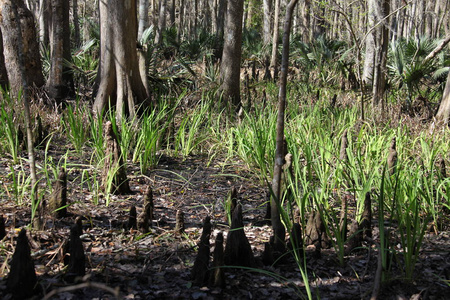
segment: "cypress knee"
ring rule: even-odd
[[[126,172],[126,167],[117,138],[113,130],[111,120],[105,123],[104,136],[106,153],[104,167],[102,177],[102,188],[106,194],[126,194],[131,192]]]
[[[10,291],[15,299],[23,299],[28,298],[34,295],[38,292],[37,283],[37,277],[35,272],[34,263],[31,257],[31,251],[25,228],[22,229],[19,234],[17,241],[16,248],[12,258],[10,271],[8,276],[7,285],[8,290]]]
[[[398,156],[398,154],[396,150],[396,138],[394,137],[391,142],[387,162],[389,173],[391,176],[395,173],[397,164]]]
[[[77,277],[81,277],[85,275],[85,257],[84,248],[80,236],[82,233],[81,223],[81,219],[75,224],[73,225],[70,231],[69,250],[69,254],[70,254],[67,272],[64,278],[69,282],[74,282]]]
[[[225,286],[225,277],[224,272],[222,266],[224,266],[224,258],[223,237],[223,233],[219,232],[217,235],[215,242],[215,249],[214,249],[212,270],[210,279],[210,283],[212,286],[224,288]]]
[[[65,170],[62,166],[61,168],[58,177],[54,184],[53,191],[50,197],[49,205],[51,213],[57,218],[61,218],[66,217],[67,213],[67,207],[66,209],[67,201],[67,178]]]
[[[239,203],[233,213],[232,224],[228,234],[225,250],[224,256],[225,264],[231,266],[243,266],[252,267],[256,265],[256,262],[249,242],[245,234],[243,227],[244,227],[242,217],[242,205]]]
[[[194,283],[199,286],[202,286],[206,284],[209,277],[208,274],[209,263],[210,247],[210,240],[209,242],[211,231],[211,227],[210,218],[209,216],[205,218],[203,225],[203,229],[199,244],[198,245],[198,253],[193,266],[191,273],[191,277]]]

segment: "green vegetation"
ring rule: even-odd
[[[426,230],[430,223],[437,232],[448,220],[450,205],[450,186],[444,170],[439,169],[439,160],[448,158],[450,133],[447,129],[429,134],[418,121],[407,115],[401,115],[402,122],[395,113],[380,119],[377,111],[368,113],[365,121],[360,120],[356,98],[357,91],[349,90],[341,91],[341,83],[350,81],[354,66],[346,44],[338,41],[329,41],[322,37],[310,45],[296,42],[293,60],[299,67],[299,75],[291,75],[288,91],[287,124],[285,133],[288,153],[292,154],[292,172],[285,178],[282,207],[282,219],[289,233],[298,214],[305,228],[307,215],[313,211],[320,212],[340,265],[345,265],[345,244],[348,237],[341,232],[339,218],[342,199],[349,196],[352,200],[348,205],[355,219],[360,220],[366,193],[370,192],[374,200],[373,211],[378,220],[379,238],[377,244],[382,254],[383,280],[390,278],[391,262],[395,260],[402,271],[401,278],[412,281],[416,264]],[[194,155],[205,156],[208,161],[219,160],[225,165],[232,164],[249,172],[260,185],[269,185],[274,161],[277,87],[272,83],[251,81],[245,89],[249,96],[244,98],[244,112],[238,118],[221,104],[215,93],[216,68],[211,57],[213,37],[200,32],[198,39],[177,45],[174,41],[175,29],[168,29],[161,54],[151,50],[154,45],[148,45],[149,70],[155,70],[163,51],[173,51],[182,73],[167,69],[158,77],[154,77],[155,100],[152,107],[142,107],[142,115],[131,120],[124,118],[117,124],[113,110],[94,116],[88,103],[81,99],[71,103],[58,115],[59,122],[45,120],[52,132],[44,146],[44,157],[39,167],[41,183],[49,188],[41,191],[37,199],[45,199],[61,165],[69,171],[77,169],[81,171],[76,179],[91,193],[93,203],[98,206],[101,193],[100,175],[105,157],[102,132],[104,123],[111,120],[126,164],[138,164],[141,177],[157,166],[162,155],[184,159]],[[410,106],[415,97],[430,89],[434,92],[427,101],[432,104],[439,99],[442,84],[436,74],[442,75],[445,55],[437,63],[421,65],[418,58],[423,58],[436,45],[425,39],[416,50],[409,41],[400,41],[392,47],[389,66],[391,86],[387,93],[389,108],[396,111],[404,104],[399,95],[406,95]],[[30,183],[28,172],[23,163],[23,143],[18,129],[22,124],[20,113],[14,110],[15,101],[4,94],[0,115],[0,155],[8,158],[10,183],[5,194],[21,205],[25,204]],[[91,84],[96,64],[86,53],[93,50],[96,42],[89,42],[75,58],[73,67],[84,84]],[[192,81],[190,62],[198,63],[204,56],[206,61],[204,77],[195,84],[208,88],[205,90],[185,85]],[[395,137],[397,142],[398,161],[394,172],[390,175],[387,165],[390,141]],[[246,32],[246,50],[262,57],[264,49],[253,44],[257,38]],[[65,145],[60,160],[56,161],[48,154],[53,151],[49,145],[56,140]],[[348,130],[347,159],[342,162],[339,157],[341,135]],[[293,252],[311,298],[304,258]],[[199,48],[202,52],[199,57],[191,57]],[[176,82],[181,76],[185,76],[179,86]],[[334,104],[332,99],[335,93],[339,100]],[[106,194],[106,205],[113,200]],[[108,177],[112,181],[114,169]]]

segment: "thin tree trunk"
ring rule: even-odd
[[[311,14],[311,0],[305,0],[304,3],[304,8],[302,12],[303,28],[303,41],[307,43],[311,42],[311,31],[312,33],[311,26],[311,22],[310,18]]]
[[[263,38],[265,46],[270,44],[271,37],[271,29],[272,19],[271,15],[272,7],[272,1],[270,0],[263,0]]]
[[[200,0],[193,0],[194,6],[194,12],[191,17],[192,23],[190,24],[194,25],[190,28],[191,30],[191,36],[195,38],[197,37],[198,21],[199,12],[198,5],[199,7],[198,2]]]
[[[279,26],[280,4],[280,0],[275,0],[275,7],[274,18],[273,31],[272,44],[271,61],[270,65],[273,70],[273,78],[276,79],[278,75],[277,76],[278,70],[278,48],[279,44],[278,40],[279,36]]]
[[[436,6],[436,12],[437,10],[436,17],[437,15],[436,22],[437,22],[435,30],[435,37],[438,37],[440,34],[441,28],[444,27],[444,30],[446,35],[448,34],[447,30],[449,23],[450,17],[450,13],[448,9],[449,4],[450,0],[446,0],[444,5],[442,1],[438,1],[437,5]]]
[[[417,6],[417,2],[416,1],[412,1],[408,20],[409,20],[406,34],[406,38],[408,39],[412,37],[415,31],[416,26],[416,21],[417,21],[415,17],[416,13]]]
[[[171,0],[170,15],[169,13],[170,19],[170,27],[175,26],[176,20],[176,0]]]
[[[138,35],[139,42],[142,38],[143,32],[145,31],[148,26],[148,20],[149,4],[149,0],[139,0],[139,16]]]
[[[379,0],[369,0],[367,6],[368,16],[367,29],[371,31],[367,36],[365,43],[366,47],[364,62],[363,72],[362,76],[362,80],[365,85],[372,86],[373,78],[375,58],[375,30],[370,30],[375,26],[377,17],[376,16],[376,4],[375,2]]]
[[[167,0],[161,0],[160,3],[159,11],[158,24],[158,28],[157,33],[155,38],[156,44],[161,44],[163,40],[163,34],[166,28],[166,24],[167,6]]]
[[[39,3],[39,19],[38,17],[39,23],[39,36],[41,44],[45,46],[48,46],[49,42],[49,38],[47,22],[48,18],[48,1],[50,0],[40,0]]]
[[[180,1],[179,8],[178,29],[179,27],[177,39],[179,42],[181,39],[182,34],[183,34],[182,29],[185,28],[185,19],[186,11],[185,0],[178,0]]]
[[[292,20],[292,14],[296,5],[299,0],[291,0],[287,6],[283,37],[283,46],[279,93],[278,106],[277,126],[276,131],[276,145],[275,160],[272,184],[273,197],[271,199],[271,220],[274,233],[273,248],[277,251],[283,253],[285,250],[285,228],[280,217],[281,179],[282,167],[284,163],[284,137],[285,119],[286,97],[286,93],[287,77],[289,61],[289,46],[290,32]]]
[[[251,28],[253,26],[253,22],[255,6],[254,0],[250,0],[248,3],[247,14],[246,28]]]
[[[431,2],[427,2],[425,12],[425,35],[430,38],[434,37],[433,36],[433,17],[431,9],[434,4]]]
[[[72,3],[73,24],[74,26],[74,38],[73,40],[76,47],[80,46],[81,42],[80,37],[80,30],[78,14],[78,0],[73,0]]]

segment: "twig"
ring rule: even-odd
[[[101,283],[91,282],[86,282],[79,284],[60,288],[53,290],[44,296],[43,300],[47,300],[59,293],[67,292],[71,292],[79,289],[90,288],[100,289],[112,294],[117,299],[121,299],[119,287],[113,288],[112,288]]]
[[[51,247],[47,249],[43,249],[35,252],[30,255],[32,256],[30,257],[35,258],[39,256],[42,256],[49,252],[50,251],[54,250],[62,246],[62,244],[56,243]]]

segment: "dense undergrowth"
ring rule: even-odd
[[[348,197],[354,200],[347,208],[348,217],[359,221],[367,192],[372,196],[374,214],[380,227],[379,243],[386,246],[380,250],[390,254],[385,256],[401,265],[403,273],[400,277],[409,280],[414,278],[414,269],[424,235],[427,230],[435,231],[446,230],[450,214],[450,186],[445,167],[448,162],[448,129],[431,132],[406,115],[401,115],[402,120],[371,118],[361,122],[358,110],[347,104],[355,97],[350,94],[341,94],[337,105],[332,106],[327,91],[320,101],[311,101],[314,95],[298,96],[296,87],[291,85],[288,100],[286,138],[288,152],[292,155],[292,171],[285,176],[282,217],[289,233],[293,223],[299,220],[304,226],[309,213],[314,210],[321,213],[339,262],[345,264],[344,243],[348,237],[342,236],[339,225],[341,199]],[[100,174],[105,157],[102,131],[106,120],[112,121],[126,164],[138,164],[141,176],[157,166],[161,155],[182,158],[197,155],[206,157],[208,162],[219,161],[224,165],[234,165],[249,171],[263,185],[270,183],[275,145],[276,99],[276,88],[268,86],[266,103],[260,102],[258,93],[254,94],[253,106],[249,108],[239,117],[231,116],[213,96],[203,93],[197,103],[187,106],[182,102],[191,92],[186,91],[172,99],[162,99],[156,107],[146,109],[141,117],[131,120],[123,118],[120,124],[116,123],[113,112],[107,112],[102,116],[93,116],[88,103],[80,100],[72,102],[60,113],[38,103],[34,103],[36,116],[40,115],[41,121],[36,121],[36,130],[41,125],[48,133],[37,146],[43,150],[44,156],[38,159],[39,181],[40,200],[47,198],[60,167],[70,170],[81,169],[79,181],[92,193],[92,201],[97,205],[102,192],[100,188]],[[0,197],[12,199],[21,205],[27,205],[30,182],[23,146],[23,132],[15,124],[21,117],[15,100],[4,98],[0,123],[0,149],[2,156],[10,158],[10,184],[3,189]],[[396,139],[398,160],[394,170],[388,170],[387,159],[392,138]],[[62,145],[60,159],[48,156],[46,150],[53,142]],[[341,139],[345,131],[348,136],[347,159],[340,159]],[[385,279],[390,277],[389,263],[385,260]],[[384,235],[383,228],[391,229],[389,235]],[[303,266],[302,258],[298,258],[299,266]],[[111,201],[106,194],[106,205]]]
[[[408,43],[395,45],[391,54],[391,89],[388,93],[384,112],[368,109],[365,120],[360,119],[360,95],[352,90],[341,90],[342,78],[349,83],[348,52],[344,44],[319,39],[316,45],[296,44],[295,70],[302,70],[301,75],[291,74],[292,80],[288,87],[288,102],[285,133],[288,153],[292,155],[291,171],[286,170],[283,189],[282,219],[289,233],[295,221],[305,227],[308,214],[314,211],[320,212],[340,265],[345,263],[345,242],[349,237],[343,235],[340,226],[342,199],[349,198],[345,213],[349,219],[360,220],[367,193],[372,197],[374,219],[379,230],[375,243],[382,254],[383,280],[395,277],[409,281],[414,278],[414,271],[425,232],[447,230],[450,217],[450,183],[445,166],[449,164],[449,132],[447,128],[430,130],[425,118],[410,116],[422,111],[414,109],[414,96],[421,97],[429,91],[424,107],[438,100],[442,87],[437,80],[443,73],[437,69],[434,82],[431,68],[427,66],[427,76],[413,77],[417,68],[416,56],[408,59]],[[39,200],[48,198],[61,166],[68,171],[81,170],[76,180],[89,190],[94,205],[107,205],[112,201],[109,195],[102,195],[100,175],[105,160],[103,130],[106,121],[111,121],[126,165],[134,164],[139,166],[139,176],[144,176],[157,165],[162,156],[185,158],[192,156],[204,156],[207,162],[240,168],[252,174],[253,178],[269,190],[275,150],[276,105],[278,89],[272,82],[260,82],[247,79],[243,95],[244,111],[238,115],[215,95],[217,71],[214,64],[206,59],[203,68],[204,82],[181,88],[170,80],[158,87],[159,95],[153,107],[142,108],[143,114],[131,120],[124,118],[117,124],[114,111],[108,111],[101,115],[93,115],[89,102],[84,95],[69,101],[65,107],[54,108],[35,98],[33,103],[36,144],[42,154],[38,159]],[[0,193],[0,198],[9,199],[20,205],[29,206],[30,180],[24,146],[23,116],[20,103],[3,92],[0,116],[0,156],[7,157],[10,171]],[[92,82],[95,61],[79,53],[76,61],[86,61],[85,66],[79,68],[80,86]],[[389,167],[387,162],[391,143],[395,137],[398,158],[395,167]],[[341,158],[341,141],[344,134],[348,137],[345,160]],[[47,149],[52,145],[58,145],[60,154],[58,158],[48,155]],[[389,260],[395,260],[402,274],[391,272]],[[296,256],[300,270],[306,271],[304,258]],[[411,71],[411,78],[404,78],[404,68]],[[179,59],[173,61],[184,67],[189,63]],[[205,57],[210,58],[212,53],[206,52]],[[308,275],[304,273],[305,284]]]

